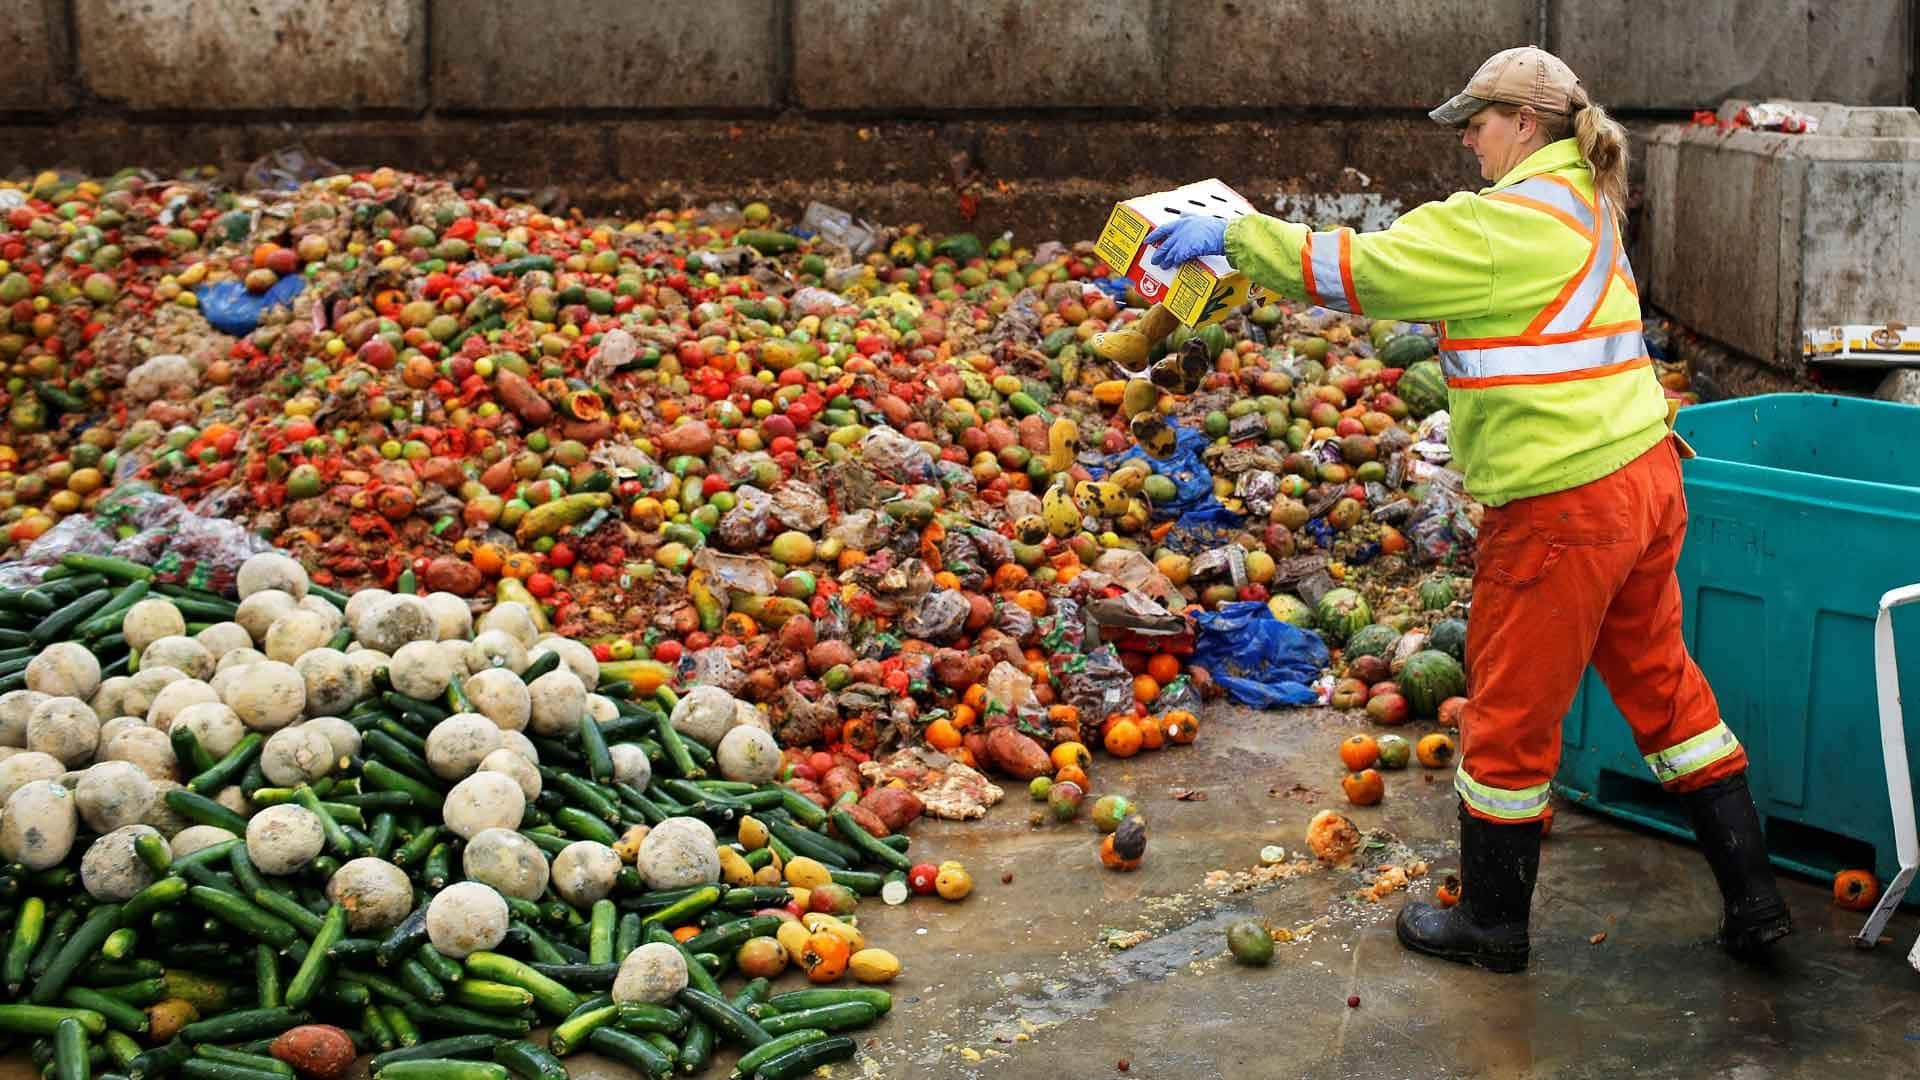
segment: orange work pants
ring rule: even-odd
[[[1681,627],[1681,590],[1674,570],[1686,528],[1686,509],[1677,444],[1670,437],[1614,473],[1581,487],[1486,508],[1479,538],[1468,640],[1469,698],[1461,723],[1463,750],[1455,785],[1471,814],[1503,823],[1538,820],[1547,813],[1548,786],[1559,764],[1563,720],[1589,662],[1602,677],[1656,777],[1671,791],[1691,790],[1745,769],[1745,752],[1721,720],[1715,695],[1686,648]]]

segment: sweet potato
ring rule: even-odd
[[[987,745],[990,761],[1015,779],[1026,780],[1050,772],[1050,761],[1047,753],[1036,741],[1011,727],[997,727],[988,733]]]
[[[808,780],[795,778],[786,782],[786,786],[818,805],[824,808],[829,805],[829,801],[816,783]]]
[[[274,1040],[269,1049],[273,1057],[293,1067],[302,1075],[328,1080],[342,1076],[352,1067],[356,1056],[353,1041],[344,1030],[331,1025],[307,1024],[289,1029]]]
[[[821,780],[821,790],[830,804],[837,801],[844,793],[851,791],[858,797],[861,785],[857,769],[844,765],[836,765]]]
[[[982,769],[990,764],[988,754],[988,745],[986,735],[981,732],[970,731],[963,735],[962,747]]]
[[[552,407],[525,378],[507,370],[500,370],[495,375],[495,390],[504,405],[527,423],[534,426],[542,426],[551,421],[554,415]]]
[[[861,800],[858,807],[870,811],[883,822],[890,832],[901,832],[924,812],[924,803],[911,791],[900,787],[881,786],[871,789]]]
[[[858,825],[875,837],[886,837],[891,831],[883,820],[871,810],[858,804],[848,807],[848,811]],[[831,834],[838,839],[847,840],[835,826],[829,826]]]

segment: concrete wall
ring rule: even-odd
[[[0,0],[0,170],[236,165],[292,143],[347,167],[377,163],[460,172],[511,187],[557,186],[594,208],[643,207],[728,196],[767,198],[793,211],[815,196],[866,214],[958,225],[977,206],[974,227],[1090,237],[1117,196],[1216,174],[1265,205],[1316,220],[1382,224],[1406,206],[1478,183],[1469,158],[1423,112],[1459,87],[1488,53],[1532,41],[1565,54],[1601,99],[1641,127],[1737,96],[1788,96],[1870,105],[1913,101],[1917,0],[855,0],[574,0],[554,5],[462,0]]]

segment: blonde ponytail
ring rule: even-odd
[[[1593,169],[1596,192],[1605,199],[1618,224],[1624,217],[1626,204],[1629,149],[1625,129],[1597,104],[1589,103],[1576,111],[1573,119],[1574,135],[1583,156]]]

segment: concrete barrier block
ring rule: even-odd
[[[1902,104],[1909,72],[1910,16],[1907,0],[1851,0],[1836,5],[1813,0],[1731,0],[1707,5],[1681,0],[1588,0],[1553,5],[1551,37],[1557,53],[1578,73],[1596,99],[1609,108],[1711,109],[1726,98],[1792,98],[1862,104]]]
[[[779,5],[763,0],[572,0],[558,10],[562,20],[551,36],[529,21],[530,9],[486,0],[431,0],[433,50],[432,93],[437,107],[479,111],[576,108],[766,108],[776,104],[784,61],[778,34]]]
[[[139,110],[410,109],[423,103],[424,0],[402,0],[374,5],[313,3],[308,0],[249,0],[245,3],[199,3],[192,0],[73,0],[79,62],[86,84],[96,96]]]
[[[7,58],[8,74],[0,80],[0,110],[35,111],[64,108],[71,100],[64,78],[69,54],[64,35],[64,5],[47,0],[0,0],[0,54]]]
[[[1297,106],[1321,106],[1432,109],[1460,90],[1483,61],[1501,49],[1539,41],[1536,0],[1489,0],[1481,4],[1435,4],[1412,0],[1345,0],[1336,4],[1301,3],[1296,0],[1184,0],[1172,6],[1168,29],[1167,103],[1177,108]]]
[[[1152,0],[968,0],[792,0],[793,92],[801,108],[824,111],[864,111],[880,109],[949,110],[971,108],[1149,107],[1160,102],[1160,42]]]

